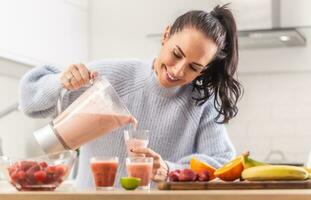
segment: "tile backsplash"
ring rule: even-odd
[[[244,88],[244,95],[239,104],[239,112],[236,118],[231,121],[228,125],[228,132],[237,150],[237,154],[246,150],[250,150],[252,157],[262,160],[266,159],[270,151],[281,151],[285,156],[286,162],[306,162],[308,157],[309,150],[311,150],[311,125],[311,91],[310,87],[311,83],[311,71],[297,72],[284,72],[275,73],[265,73],[261,72],[255,73],[242,73],[239,78]],[[276,160],[281,160],[280,155],[275,155],[270,158]]]

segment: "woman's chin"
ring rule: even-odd
[[[159,80],[159,83],[161,87],[166,88],[171,88],[172,86],[164,81]]]

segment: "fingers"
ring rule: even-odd
[[[89,81],[91,77],[91,73],[86,67],[84,64],[77,64],[77,68],[83,81],[83,85],[87,84]]]
[[[153,159],[153,174],[156,174],[158,169],[160,168],[161,164],[160,162],[161,156],[149,148],[136,148],[131,150],[133,151],[131,152],[138,154],[142,154],[146,156],[147,157],[152,157]]]
[[[139,154],[143,154],[147,157],[152,157],[153,159],[153,160],[152,179],[157,182],[157,181],[161,181],[166,180],[168,173],[168,169],[167,165],[160,155],[149,148],[135,148],[131,150],[133,151],[132,152]]]
[[[160,155],[155,152],[149,148],[135,148],[131,150],[135,153],[142,154],[144,154],[148,157],[153,157],[154,160],[156,160],[160,158]]]
[[[72,64],[63,72],[60,79],[65,88],[69,89],[70,90],[76,90],[88,84],[91,78],[95,78],[97,76],[97,72],[93,71],[89,71],[85,65],[83,64]]]
[[[71,82],[72,86],[73,84],[74,89],[78,89],[84,85],[83,82],[83,80],[76,65],[72,65],[71,67],[71,71],[70,71],[73,76],[73,77],[70,82]]]
[[[70,90],[74,90],[73,84],[72,86],[70,79],[71,80],[73,76],[72,74],[71,76],[67,74],[63,74],[61,77],[61,82],[66,89]]]
[[[91,79],[95,79],[98,75],[99,74],[95,71],[91,71],[90,73],[90,77]]]

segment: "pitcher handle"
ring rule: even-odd
[[[56,112],[57,110],[57,115],[59,115],[62,111],[62,109],[63,99],[65,95],[69,90],[63,87],[61,90],[60,94],[57,101]],[[93,85],[96,80],[100,80],[100,77],[96,77],[92,79],[91,78],[88,84],[83,87],[86,87],[87,88]]]
[[[59,96],[57,102],[57,108],[56,106],[57,115],[59,115],[62,111],[62,107],[63,99],[65,95],[68,91],[66,88],[62,88]]]

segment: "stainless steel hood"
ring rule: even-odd
[[[307,42],[306,38],[299,30],[299,28],[308,28],[308,26],[287,27],[283,27],[281,23],[282,19],[280,18],[285,14],[281,12],[282,3],[289,3],[281,0],[271,0],[271,21],[272,27],[267,29],[262,29],[242,30],[238,32],[239,38],[239,47],[242,49],[250,49],[267,48],[290,47],[294,47],[305,46]],[[300,12],[297,10],[293,9],[292,12]],[[290,15],[291,13],[285,13]]]
[[[300,33],[298,29],[294,28],[274,28],[272,29],[267,29],[251,30],[239,31],[238,36],[239,34],[239,47],[242,49],[251,49],[266,48],[289,47],[305,46],[307,42],[305,37]]]

